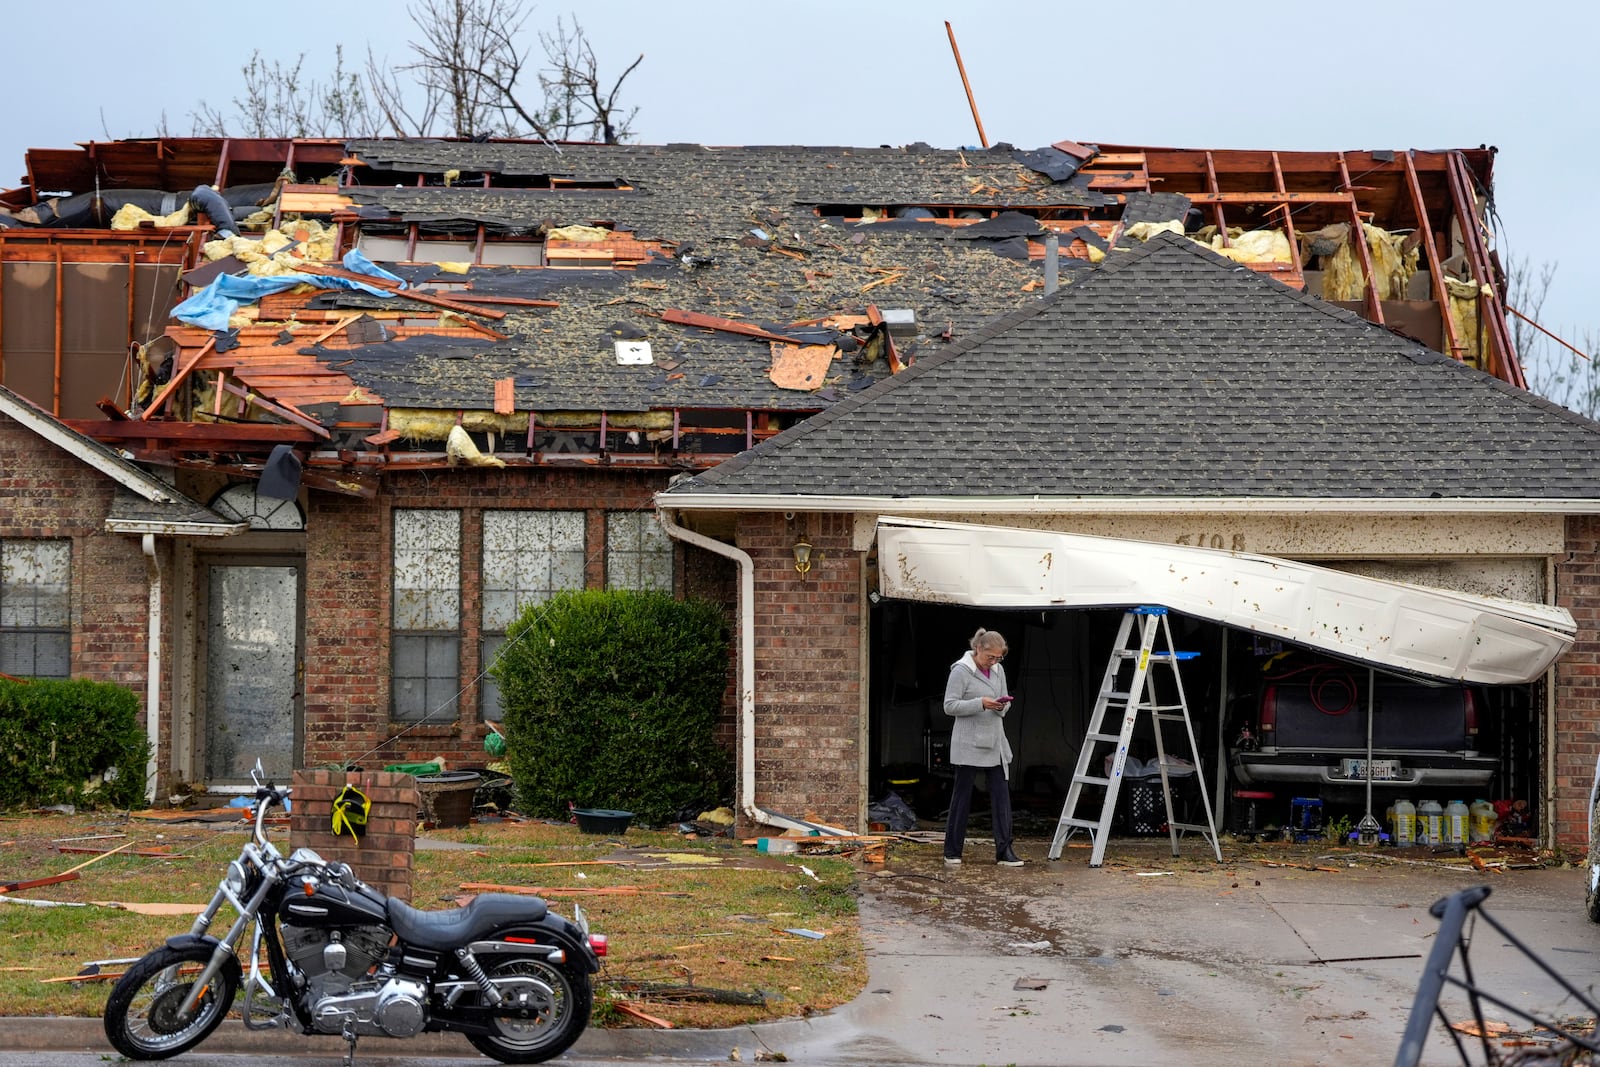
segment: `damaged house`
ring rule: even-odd
[[[560,145],[496,142],[158,139],[30,151],[27,184],[0,197],[0,423],[7,436],[7,509],[0,515],[2,671],[119,680],[145,694],[156,748],[154,796],[184,781],[234,786],[258,755],[271,771],[344,762],[477,761],[498,700],[485,668],[520,608],[564,588],[650,586],[727,603],[740,645],[725,738],[740,756],[739,803],[748,818],[858,826],[889,779],[937,783],[943,669],[993,612],[879,596],[876,520],[895,515],[1032,526],[1327,561],[1405,581],[1567,606],[1585,633],[1593,621],[1570,586],[1592,559],[1590,424],[1528,396],[1505,326],[1502,283],[1484,220],[1494,151],[1277,153],[1055,144],[1040,150]],[[1104,629],[1093,615],[1011,608],[997,622],[1028,654],[1019,785],[1057,804]],[[1561,741],[1588,727],[1562,675],[1583,644],[1546,676],[1494,692],[1496,788],[1535,803],[1549,835],[1580,833],[1583,801]],[[1454,389],[1449,420],[1377,443],[1313,403],[1377,410],[1422,365]],[[1249,674],[1238,656],[1204,693],[1215,746]],[[1190,337],[1191,360],[1206,372],[1159,375],[1160,358]],[[1258,394],[1251,433],[1233,431],[1230,396]],[[1292,382],[1334,370],[1341,376],[1297,393]],[[1292,457],[1339,458],[1307,474]],[[96,568],[116,566],[115,598]],[[1217,656],[1232,638],[1204,631]]]

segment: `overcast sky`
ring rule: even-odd
[[[625,84],[624,99],[637,105],[636,138],[646,143],[896,145],[922,141],[944,148],[979,143],[943,22],[951,21],[988,139],[1032,149],[1064,138],[1089,143],[1295,150],[1432,149],[1494,145],[1498,244],[1502,257],[1559,264],[1541,321],[1575,343],[1600,326],[1590,295],[1600,283],[1582,212],[1600,163],[1595,50],[1600,33],[1600,7],[1591,3],[1357,0],[1329,4],[1175,0],[1099,4],[907,0],[698,2],[592,0],[534,6],[528,28],[548,28],[576,8],[606,75],[613,77],[642,52],[645,60]],[[396,66],[408,61],[415,30],[401,0],[344,0],[321,8],[223,5],[193,0],[78,0],[13,35],[0,78],[10,108],[0,132],[0,185],[23,173],[25,149],[156,133],[189,134],[201,100],[223,110],[242,89],[241,68],[253,51],[290,63],[303,51],[307,75],[331,70],[336,43],[358,58],[371,51]]]

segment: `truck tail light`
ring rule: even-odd
[[[1476,692],[1471,689],[1464,689],[1464,733],[1468,749],[1474,749],[1479,730],[1478,711],[1478,701]]]
[[[1258,726],[1260,735],[1259,742],[1264,746],[1269,746],[1274,742],[1277,708],[1277,689],[1275,685],[1270,685],[1266,687],[1260,702]]]

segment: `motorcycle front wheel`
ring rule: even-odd
[[[111,1044],[126,1058],[141,1060],[169,1058],[193,1047],[209,1036],[225,1017],[237,994],[238,978],[231,968],[223,968],[206,988],[194,1013],[186,1020],[178,1018],[178,1010],[193,991],[194,980],[211,958],[211,949],[201,944],[177,949],[166,947],[153,951],[131,967],[117,983],[108,1000],[104,1016],[104,1029]]]
[[[500,961],[485,969],[504,999],[492,1024],[493,1033],[466,1035],[471,1044],[485,1055],[505,1063],[525,1064],[542,1062],[563,1053],[577,1040],[589,1021],[592,1005],[592,992],[589,976],[533,957],[518,957]],[[479,1003],[488,1003],[480,994]]]

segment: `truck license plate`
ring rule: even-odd
[[[1375,781],[1393,780],[1402,776],[1399,760],[1387,759],[1373,759],[1371,763],[1371,778]],[[1347,779],[1367,780],[1367,761],[1363,759],[1342,759],[1342,776]]]

